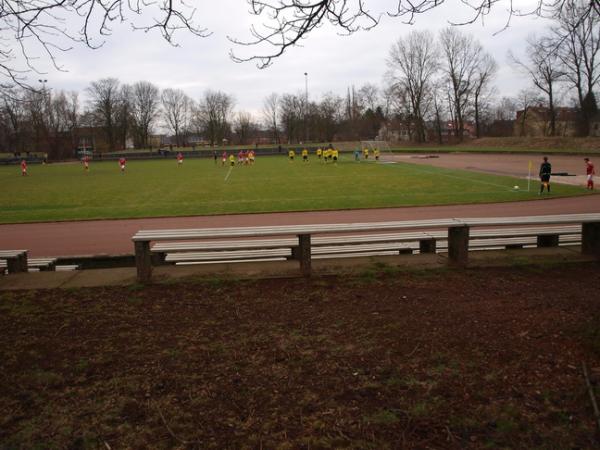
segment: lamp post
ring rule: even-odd
[[[305,79],[305,141],[308,142],[308,110],[309,106],[308,101],[308,73],[306,72],[304,73]]]
[[[39,82],[42,86],[41,90],[42,98],[42,104],[38,105],[41,111],[44,105],[45,104],[47,99],[46,97],[47,93],[46,88],[47,79],[38,79]],[[39,126],[35,126],[36,142],[36,151],[39,151],[41,146],[40,143],[40,133]]]

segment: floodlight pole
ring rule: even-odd
[[[308,108],[309,108],[308,101],[308,73],[306,72],[304,73],[305,79],[305,142],[308,142]]]

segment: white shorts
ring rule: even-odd
[[[183,160],[178,160],[178,164],[182,164],[183,162]]]
[[[587,176],[587,181],[591,181],[593,180],[593,176],[594,175],[590,174],[588,175]]]
[[[125,165],[122,165],[120,166],[121,170],[125,170]]]

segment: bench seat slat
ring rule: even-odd
[[[590,214],[580,214],[486,218],[463,218],[390,222],[357,223],[351,224],[326,224],[249,227],[220,228],[153,230],[140,230],[133,237],[134,241],[185,239],[227,237],[257,237],[271,235],[326,234],[359,231],[441,228],[464,225],[468,226],[537,225],[545,225],[594,222],[600,221],[600,212]]]

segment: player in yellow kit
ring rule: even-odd
[[[374,156],[376,161],[380,160],[379,159],[380,153],[379,149],[375,148],[374,151]]]
[[[230,166],[232,167],[235,166],[235,157],[232,153],[229,157]]]
[[[339,153],[337,149],[333,149],[332,151],[331,149],[332,155],[332,156],[334,164],[337,164]]]
[[[295,151],[292,149],[291,148],[288,152],[289,162],[293,162],[295,155]]]
[[[305,148],[304,148],[301,153],[303,162],[308,162],[308,150]]]
[[[318,158],[320,162],[322,159],[322,154],[323,152],[321,148],[318,148],[316,151],[317,158]]]

